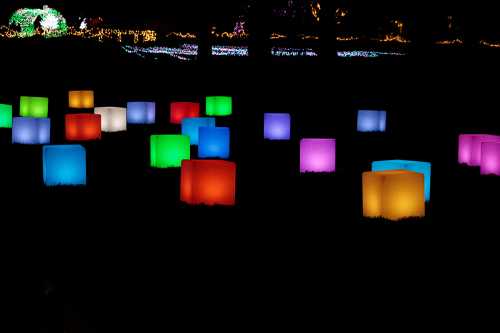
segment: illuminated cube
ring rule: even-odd
[[[12,144],[26,144],[30,145],[49,144],[51,136],[50,133],[51,127],[51,123],[49,118],[40,118],[18,117],[13,117],[12,134]]]
[[[206,116],[228,116],[232,115],[232,97],[220,96],[211,96],[206,98]]]
[[[33,97],[21,96],[20,99],[20,117],[41,118],[48,118],[48,106],[49,100],[45,97]]]
[[[151,167],[158,168],[177,168],[181,167],[182,161],[190,159],[190,141],[188,136],[180,135],[152,135],[150,141],[150,161]]]
[[[359,110],[358,113],[357,124],[357,128],[358,132],[385,132],[386,128],[386,111],[364,110]]]
[[[190,141],[191,145],[198,145],[199,141],[199,129],[202,127],[215,127],[216,123],[215,118],[187,118],[182,121],[182,134],[190,137]]]
[[[264,113],[264,138],[270,140],[290,140],[291,117],[290,114],[284,113]]]
[[[500,176],[500,141],[496,142],[486,142],[482,143],[481,163],[480,167],[480,171],[482,175],[493,175]]]
[[[156,106],[155,102],[129,102],[127,105],[127,122],[130,124],[154,124],[156,117]]]
[[[405,218],[425,216],[425,183],[423,174],[404,170],[397,170],[393,171],[364,172],[362,176],[363,216],[370,218],[377,218],[381,217],[390,220],[396,221]]]
[[[431,163],[425,162],[412,161],[400,160],[390,160],[386,161],[377,161],[372,163],[372,171],[381,171],[400,170],[404,170],[416,172],[424,174],[425,184],[425,197],[427,202],[430,201],[431,191]]]
[[[13,116],[12,111],[12,105],[0,104],[0,128],[12,128],[12,120]]]
[[[65,117],[65,132],[66,140],[71,141],[84,141],[101,140],[101,116],[97,114],[66,114]]]
[[[84,90],[86,91],[69,91],[68,97],[69,99],[69,108],[80,109],[89,109],[94,108],[94,91],[88,90]]]
[[[224,205],[231,206],[235,205],[236,181],[236,164],[232,162],[217,160],[194,160],[188,161],[186,160],[182,162],[181,177],[181,190],[180,188],[181,201],[191,205]]]
[[[43,178],[46,186],[69,186],[86,185],[86,153],[85,148],[80,145],[52,145],[43,147]]]
[[[101,116],[101,132],[119,132],[127,130],[127,109],[118,107],[97,107],[94,109],[94,113]]]
[[[173,102],[170,106],[170,124],[181,124],[183,119],[188,118],[195,118],[200,117],[200,103],[184,102]]]
[[[465,164],[469,166],[480,166],[481,162],[481,146],[483,142],[500,142],[500,136],[493,135],[471,134],[463,134],[459,136],[459,155],[458,159],[460,164]]]
[[[230,129],[226,127],[201,127],[199,130],[198,158],[213,158],[228,159],[230,155]]]
[[[310,172],[315,173],[331,173],[335,172],[336,166],[336,139],[302,139],[300,142],[300,173],[306,173]]]

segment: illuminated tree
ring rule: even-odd
[[[43,33],[47,37],[57,37],[66,34],[68,27],[65,18],[55,9],[44,6],[43,9],[25,8],[20,9],[14,12],[10,18],[9,23],[10,26],[17,26],[20,32],[20,36],[25,37],[30,37],[37,34],[35,23],[38,19]]]

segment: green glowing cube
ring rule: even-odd
[[[48,118],[48,98],[44,97],[33,97],[21,96],[20,101],[20,117],[43,118]]]
[[[150,158],[151,166],[155,168],[180,168],[183,160],[190,160],[190,140],[188,136],[180,135],[152,135],[150,142]]]
[[[0,128],[12,128],[12,105],[0,104]]]
[[[216,96],[206,97],[206,112],[207,116],[230,116],[232,113],[232,97]]]

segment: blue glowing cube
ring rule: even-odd
[[[201,127],[199,130],[199,135],[198,158],[213,158],[228,159],[230,155],[230,129],[226,127]]]
[[[80,145],[51,145],[43,147],[43,178],[46,186],[71,186],[86,185],[86,152],[84,147]]]
[[[154,124],[156,119],[156,106],[155,102],[127,102],[127,120],[128,124]]]
[[[386,111],[362,110],[358,110],[357,128],[358,132],[386,132],[386,122],[387,118]]]
[[[182,134],[190,137],[190,141],[191,145],[198,145],[199,141],[199,129],[202,127],[215,127],[216,125],[215,118],[186,118],[182,120]]]
[[[430,201],[431,191],[431,163],[427,162],[412,161],[402,160],[390,160],[386,161],[376,161],[372,163],[372,171],[381,171],[402,170],[411,171],[419,173],[424,174],[424,181],[425,199],[428,203]]]
[[[51,123],[49,118],[41,118],[19,117],[14,117],[12,125],[12,144],[23,144],[30,145],[49,144],[50,142],[50,135]]]
[[[290,135],[291,119],[290,114],[286,113],[264,113],[264,139],[273,140],[290,140]]]

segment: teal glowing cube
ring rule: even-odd
[[[12,128],[12,105],[0,104],[0,128]]]
[[[213,96],[209,97],[206,97],[206,116],[228,116],[232,115],[232,97],[220,96]]]
[[[230,155],[230,129],[226,127],[201,127],[199,130],[199,135],[198,156],[200,159],[213,158],[228,159]]]
[[[150,141],[150,163],[152,168],[180,168],[183,160],[190,160],[190,140],[188,136],[182,135],[152,135]]]
[[[427,162],[412,161],[402,160],[389,160],[387,161],[377,161],[372,163],[372,171],[381,171],[402,170],[411,171],[423,174],[424,178],[425,199],[428,203],[430,201],[431,193],[431,163]]]
[[[33,97],[21,96],[20,99],[20,117],[43,118],[48,118],[48,106],[49,100],[45,97]]]
[[[80,145],[49,145],[43,147],[43,178],[46,186],[73,186],[86,185],[86,152],[84,147]]]
[[[199,141],[199,129],[202,127],[215,127],[216,123],[215,118],[186,118],[182,120],[182,134],[188,136],[189,136],[191,145],[198,145]]]

